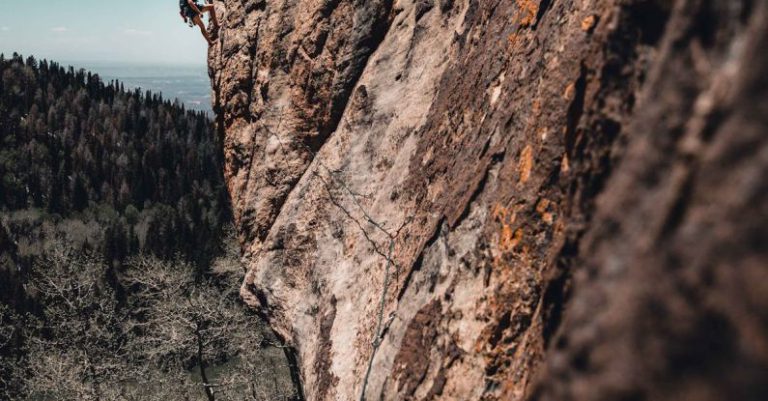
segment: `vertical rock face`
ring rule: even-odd
[[[768,1],[762,0],[367,0],[225,0],[215,3],[223,27],[209,57],[219,128],[224,137],[227,181],[249,270],[242,292],[247,302],[259,310],[294,350],[305,397],[311,400],[395,399],[504,400],[683,400],[765,399],[768,362],[768,144],[765,133],[768,126]]]

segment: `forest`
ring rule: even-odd
[[[231,213],[222,175],[220,141],[207,114],[186,110],[177,102],[140,89],[126,90],[120,81],[104,82],[97,75],[53,62],[15,54],[9,58],[0,54],[0,399],[61,400],[290,400],[296,397],[280,343],[241,302],[237,290],[243,274],[238,245],[230,227]]]

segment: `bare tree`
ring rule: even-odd
[[[127,320],[128,330],[142,332],[134,338],[132,355],[144,355],[150,364],[161,370],[193,371],[207,401],[240,399],[259,400],[278,399],[292,394],[291,388],[275,378],[280,375],[288,376],[287,370],[279,371],[280,360],[270,361],[264,345],[271,345],[256,317],[249,314],[241,303],[237,290],[242,270],[237,262],[230,259],[215,262],[215,275],[201,277],[195,274],[191,266],[183,262],[168,262],[146,257],[133,260],[123,278],[133,292],[131,307],[134,317]],[[273,349],[273,355],[280,358],[279,350]]]
[[[28,376],[24,387],[30,398],[42,400],[57,399],[105,400],[105,386],[130,375],[129,367],[121,362],[126,354],[125,342],[119,331],[120,320],[113,291],[103,280],[104,265],[101,260],[85,256],[75,256],[71,253],[57,248],[35,270],[29,285],[30,293],[34,294],[43,307],[43,317],[27,317],[26,347]]]
[[[12,340],[18,327],[23,327],[23,360],[2,359],[4,368],[0,383],[0,391],[13,385],[28,399],[106,401],[121,400],[152,401],[168,400],[211,401],[234,400],[288,400],[294,395],[285,358],[274,337],[240,301],[238,290],[242,269],[233,252],[214,262],[212,272],[202,274],[189,263],[180,260],[168,261],[146,256],[131,258],[118,275],[119,284],[108,285],[105,276],[108,266],[103,260],[63,250],[63,246],[53,248],[41,264],[36,265],[27,289],[43,307],[41,314],[14,318],[12,325],[10,308],[0,305],[0,350]],[[116,288],[123,294],[119,303]]]
[[[16,331],[15,324],[18,318],[8,305],[0,304],[0,399],[11,399],[12,393],[15,386],[15,382],[18,380],[19,366],[13,347],[13,341]]]

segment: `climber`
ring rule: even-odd
[[[214,6],[206,0],[205,5],[202,5],[195,0],[179,0],[180,12],[182,19],[192,27],[197,24],[209,45],[213,45],[213,40],[218,30],[218,23],[215,12]],[[202,20],[202,16],[204,12],[208,12],[213,23],[213,32],[209,34]]]

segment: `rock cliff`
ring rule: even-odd
[[[241,292],[294,351],[304,397],[310,400],[673,400],[766,399],[768,361],[768,136],[768,0],[224,0],[215,2],[222,27],[208,57],[219,131],[223,137],[226,179],[249,271]]]

